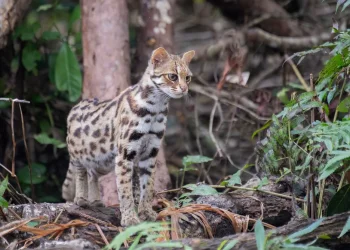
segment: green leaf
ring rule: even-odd
[[[46,11],[52,8],[54,6],[51,4],[44,4],[40,6],[37,8],[38,13],[39,12],[42,11]]]
[[[8,202],[2,197],[0,197],[0,207],[3,208],[7,208],[8,206]]]
[[[288,95],[287,95],[289,90],[291,89],[288,88],[282,88],[277,94],[277,98],[284,104],[288,103],[290,101]]]
[[[43,133],[35,135],[34,137],[40,144],[49,145],[53,145],[57,147],[58,148],[62,148],[66,147],[66,144],[63,142],[57,139],[49,137],[44,131]]]
[[[69,22],[68,24],[69,30],[71,30],[74,23],[80,19],[81,17],[81,10],[80,5],[77,5],[73,10],[69,18]]]
[[[343,228],[342,231],[338,237],[339,238],[340,238],[346,234],[350,229],[350,217],[349,215],[348,219]]]
[[[2,182],[0,184],[0,196],[1,198],[4,194],[8,186],[8,177],[6,176]]]
[[[31,165],[32,171],[32,183],[35,184],[39,184],[45,181],[46,179],[45,172],[46,174],[46,168],[44,165],[36,163],[34,163]],[[27,166],[20,169],[17,174],[19,181],[25,184],[29,184],[31,183],[30,178],[30,171],[28,166]]]
[[[27,71],[31,72],[32,71],[35,75],[37,72],[37,63],[41,58],[41,54],[37,48],[32,43],[28,43],[24,48],[22,52],[22,62]]]
[[[61,34],[59,32],[55,31],[44,31],[42,34],[41,38],[47,41],[56,40],[60,38],[61,36]]]
[[[31,221],[26,224],[26,225],[30,227],[34,227],[40,224],[38,221]]]
[[[230,250],[239,242],[236,238],[235,240],[231,240],[231,241],[226,240],[222,241],[217,249],[218,250]]]
[[[264,250],[265,248],[265,231],[262,223],[260,219],[255,223],[254,229],[257,246],[257,249],[260,250]]]
[[[35,21],[37,22],[31,23],[25,23],[16,27],[16,28],[13,35],[15,39],[16,38],[19,37],[21,40],[26,41],[30,41],[34,39],[35,38],[35,34],[40,28],[41,27],[39,22]]]
[[[191,155],[189,156],[185,156],[182,161],[182,164],[186,167],[187,167],[193,164],[196,164],[208,162],[213,160],[214,159],[205,156],[197,155]]]
[[[347,113],[349,111],[350,107],[350,97],[345,97],[347,98],[343,99],[337,107],[337,111],[340,112]]]
[[[212,186],[204,185],[198,185],[200,186],[196,186],[196,188],[189,194],[192,195],[198,195],[202,196],[207,195],[213,195],[218,194],[217,190],[211,187]]]
[[[298,238],[305,235],[310,233],[315,230],[315,229],[319,227],[319,226],[322,222],[324,219],[325,218],[320,218],[322,219],[319,219],[307,227],[288,236],[289,239],[297,241],[297,237]]]
[[[242,185],[240,175],[241,175],[241,171],[237,171],[236,173],[232,175],[230,179],[228,181],[228,185],[233,186],[237,184]]]
[[[343,186],[332,198],[329,203],[327,209],[327,216],[331,216],[340,213],[350,211],[350,184],[346,184],[348,185]]]
[[[254,139],[254,137],[262,131],[268,128],[268,126],[269,128],[272,122],[272,120],[268,120],[262,127],[253,132],[252,137],[250,138]]]
[[[262,180],[261,178],[261,180],[256,188],[257,189],[259,190],[261,187],[266,185],[269,184],[269,181],[267,177],[265,175],[265,178],[264,176]]]
[[[82,86],[82,78],[80,69],[78,61],[75,55],[71,50],[68,44],[64,43],[61,48],[58,54],[56,59],[55,72],[55,82],[56,86],[59,91],[68,91],[69,96],[69,100],[72,102],[78,100],[81,94]]]

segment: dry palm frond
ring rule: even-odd
[[[233,213],[225,209],[215,207],[205,204],[192,204],[181,208],[177,208],[170,202],[166,200],[161,200],[166,207],[166,208],[158,214],[158,219],[163,221],[166,217],[170,216],[171,222],[171,239],[178,239],[182,237],[179,223],[179,219],[183,217],[183,214],[191,214],[193,218],[197,220],[202,227],[209,238],[213,237],[212,229],[208,221],[203,212],[203,211],[207,211],[216,213],[228,219],[231,223],[235,232],[238,233],[247,232],[249,222],[253,222],[257,221],[248,217],[250,216],[244,216]],[[263,223],[264,226],[271,229],[276,227],[266,223]]]

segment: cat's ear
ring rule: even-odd
[[[192,50],[190,51],[189,51],[183,54],[182,59],[188,66],[189,64],[193,58],[195,54],[195,52],[196,51]]]
[[[156,66],[170,59],[170,55],[168,53],[163,47],[160,47],[153,51],[150,62],[155,66]]]

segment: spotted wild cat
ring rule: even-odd
[[[69,189],[75,190],[74,202],[79,205],[91,203],[100,204],[100,195],[98,187],[98,177],[108,173],[114,169],[117,177],[117,187],[122,217],[121,224],[125,226],[136,224],[143,220],[155,220],[157,214],[152,209],[154,174],[156,158],[166,126],[169,98],[180,98],[187,94],[192,74],[188,66],[194,55],[194,51],[185,52],[182,57],[170,54],[163,48],[158,48],[153,52],[147,68],[139,83],[126,89],[117,97],[111,100],[100,102],[96,99],[83,100],[72,109],[67,119],[68,134],[67,139],[68,150],[70,155],[70,164],[66,179],[63,186],[63,197],[68,200],[69,196]],[[137,211],[135,207],[132,182],[134,173],[138,173],[140,192],[134,195],[139,196]]]

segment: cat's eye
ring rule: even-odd
[[[191,76],[186,76],[186,81],[188,84],[191,80]]]
[[[177,81],[178,77],[176,74],[168,74],[168,76],[169,80],[173,81]]]

